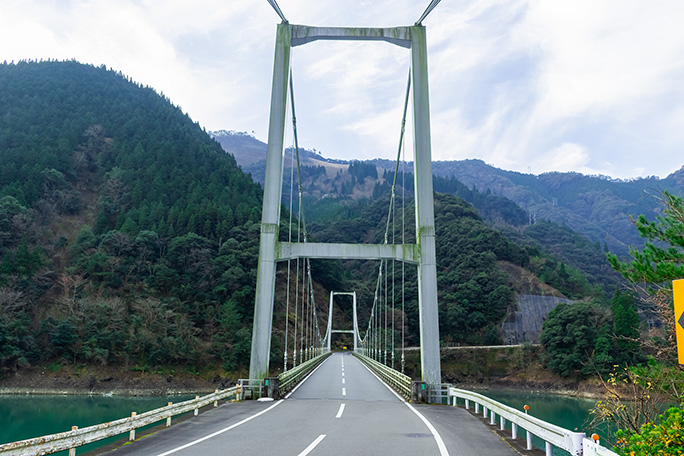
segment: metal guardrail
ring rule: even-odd
[[[526,344],[497,345],[491,346],[440,346],[440,352],[458,350],[472,350],[495,349],[505,349],[516,348],[521,347],[527,345],[534,347],[541,345],[537,344],[526,343]],[[413,347],[397,348],[398,351],[420,351],[420,346],[417,347]]]
[[[377,361],[358,352],[354,352],[353,354],[372,371],[377,374],[380,378],[393,388],[406,399],[410,399],[411,395],[412,378],[397,371]]]
[[[281,396],[288,392],[302,379],[325,360],[328,357],[333,353],[331,352],[325,352],[287,371],[282,373],[278,376],[279,382],[279,391]]]
[[[483,417],[487,417],[488,411],[490,415],[490,424],[496,424],[496,415],[499,415],[501,430],[505,430],[505,420],[509,420],[512,425],[512,439],[517,438],[517,426],[521,427],[527,431],[527,449],[532,451],[532,435],[536,435],[545,442],[547,456],[552,456],[552,445],[569,452],[573,456],[583,456],[583,439],[587,437],[585,433],[573,432],[547,422],[495,401],[485,396],[468,391],[451,387],[450,392],[453,399],[453,405],[456,405],[456,398],[461,398],[465,400],[467,410],[471,401],[475,403],[475,412],[479,413],[479,405],[483,408]]]
[[[450,396],[450,392],[451,384],[427,384],[428,390],[427,402],[430,404],[434,404],[449,405],[451,394]]]
[[[599,456],[619,456],[618,454],[606,448],[601,446],[599,443],[587,438],[583,438],[583,442],[584,456],[594,455]]]
[[[237,399],[241,401],[246,400],[256,399],[263,396],[264,384],[263,379],[239,379],[238,384],[240,388],[240,392]]]
[[[0,445],[0,455],[7,456],[34,456],[50,454],[61,451],[70,450],[70,456],[75,454],[75,448],[107,438],[129,432],[129,440],[135,440],[135,430],[144,426],[165,420],[167,427],[171,425],[171,417],[193,411],[197,416],[199,408],[213,403],[217,407],[218,401],[239,394],[240,390],[238,386],[215,392],[205,396],[155,409],[138,415],[134,413],[129,417],[80,429],[74,428],[69,431]]]

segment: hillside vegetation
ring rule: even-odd
[[[153,89],[135,84],[119,73],[74,62],[22,62],[0,65],[0,223],[0,367],[8,371],[54,359],[77,363],[117,364],[146,369],[148,365],[181,364],[197,366],[222,360],[227,369],[242,367],[249,348],[260,214],[261,190],[200,127]]]
[[[538,257],[542,251],[545,257],[553,260],[533,261],[528,268],[541,275],[542,282],[557,285],[569,274],[580,274],[572,279],[575,283],[588,282],[591,287],[566,291],[571,299],[591,294],[612,293],[614,289],[624,282],[605,260],[607,240],[590,240],[584,231],[572,229],[561,216],[552,220],[533,216],[516,202],[479,183],[466,185],[452,175],[446,177],[436,173],[447,165],[456,167],[468,165],[471,161],[461,162],[434,162],[433,184],[435,192],[450,194],[461,198],[474,207],[487,225],[499,231],[518,245],[526,245],[537,250],[533,255]],[[390,196],[396,165],[388,160],[348,161],[328,159],[313,151],[300,149],[303,198],[308,220],[323,223],[336,223],[360,216],[371,201]],[[264,183],[266,145],[248,134],[222,131],[212,133],[225,150],[234,155],[238,163],[258,182]],[[397,186],[396,193],[410,199],[413,193],[412,163],[401,164],[396,177]],[[296,180],[296,173],[290,173],[294,151],[288,148],[285,158],[285,168],[282,192],[284,205],[289,205],[291,189],[296,189],[296,182],[291,184],[290,179]],[[628,214],[614,208],[612,217],[631,227]],[[296,194],[292,205],[296,212],[298,204]],[[500,171],[482,164],[487,170]],[[572,266],[574,272],[569,271],[565,266]],[[484,182],[490,182],[485,175]]]
[[[499,332],[500,325],[508,310],[515,306],[516,286],[505,271],[498,266],[501,261],[527,269],[568,297],[581,298],[596,292],[580,271],[559,261],[531,245],[518,245],[487,225],[475,209],[463,199],[447,194],[436,194],[435,203],[436,248],[440,319],[440,335],[444,344],[501,344]],[[309,229],[315,240],[325,242],[368,243],[382,243],[386,223],[389,197],[385,196],[370,203],[358,216],[327,222],[312,223]],[[361,315],[369,315],[378,269],[377,262],[347,262],[344,267],[338,264],[339,274],[332,273],[331,284],[341,290],[361,290]],[[417,285],[415,267],[407,267],[405,271],[405,304],[408,323],[409,344],[419,344]],[[415,242],[413,201],[407,201],[405,214],[406,242]],[[390,281],[401,283],[400,267],[394,269],[389,265]],[[401,222],[397,221],[390,233],[394,239],[401,239]]]
[[[657,196],[659,191],[669,191],[680,195],[684,189],[684,167],[664,178],[650,177],[627,180],[613,179],[606,176],[589,176],[574,172],[553,172],[536,175],[498,169],[477,159],[455,161],[435,161],[433,165],[435,191],[456,194],[475,206],[485,219],[491,222],[520,226],[543,220],[550,221],[562,227],[567,227],[587,238],[592,243],[599,243],[600,249],[613,251],[626,259],[629,245],[643,247],[643,239],[634,231],[630,218],[643,214],[651,218],[658,216],[660,209]],[[355,198],[371,197],[376,186],[387,186],[384,175],[394,171],[395,164],[392,160],[376,159],[362,163],[375,167],[378,180],[365,187],[357,185],[353,192],[350,186],[352,176],[344,171],[350,162],[326,159],[317,152],[301,151],[305,165],[329,170],[324,179],[308,182],[306,190],[313,194],[349,195]],[[213,134],[226,150],[234,154],[240,165],[258,181],[263,178],[266,145],[247,134],[221,131]],[[412,170],[412,164],[408,162],[406,170]]]
[[[149,372],[156,366],[179,366],[192,372],[238,373],[248,367],[260,227],[261,189],[206,132],[166,98],[112,70],[66,61],[0,64],[0,294],[0,372],[11,373],[32,365],[105,365]],[[516,268],[558,294],[574,299],[600,295],[616,283],[599,265],[603,248],[554,223],[532,223],[526,211],[501,195],[464,185],[452,177],[435,178],[435,202],[441,335],[443,344],[499,344],[499,328],[519,289],[507,271]],[[371,163],[329,161],[309,151],[302,172],[307,194],[304,201],[311,240],[342,242],[382,242],[393,173]],[[320,327],[325,327],[327,296],[330,290],[356,290],[360,297],[360,327],[365,327],[373,300],[378,262],[312,261]],[[398,303],[392,313],[398,335],[403,320],[407,344],[418,344],[418,314],[415,269],[407,266],[404,315]],[[271,361],[274,369],[281,365],[286,316],[283,304],[285,274],[279,274]],[[396,176],[405,185],[406,227],[413,227],[412,176]],[[248,136],[239,138],[250,151],[255,180],[260,178],[254,143]],[[394,264],[388,274],[399,284],[401,269]],[[351,316],[345,309],[338,316],[348,324]],[[399,226],[394,224],[392,235],[400,239]],[[290,186],[285,181],[285,201],[289,200]],[[414,241],[408,228],[406,242]]]
[[[643,214],[653,219],[660,210],[657,195],[659,191],[668,190],[678,194],[684,190],[684,168],[662,179],[653,176],[629,180],[612,179],[605,176],[588,176],[573,172],[553,172],[535,175],[497,169],[478,160],[436,162],[433,166],[434,173],[439,176],[454,177],[466,185],[483,191],[487,190],[510,199],[529,212],[534,220],[546,219],[567,226],[591,240],[622,256],[626,256],[630,245],[643,246],[643,241],[633,228],[630,218]]]

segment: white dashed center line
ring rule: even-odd
[[[305,450],[301,452],[298,456],[305,456],[309,454],[326,436],[325,434],[322,434],[308,446]]]

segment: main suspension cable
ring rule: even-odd
[[[384,334],[380,334],[381,325],[382,320],[380,318],[382,295],[380,287],[382,283],[383,269],[386,269],[386,260],[380,262],[373,305],[371,309],[371,314],[366,335],[363,340],[367,341],[370,335],[370,342],[371,356],[378,360],[384,355],[384,363],[387,364],[387,320],[388,316],[387,301],[387,278],[385,277],[385,304],[384,327]],[[399,143],[398,147],[388,212],[384,236],[384,244],[388,244],[389,236],[390,223],[393,223],[393,209],[396,196],[396,189],[398,172],[402,151],[404,147],[405,127],[408,107],[408,103],[410,98],[411,76],[409,70],[404,103]],[[402,261],[402,349],[403,347],[403,329],[404,293],[403,289],[404,265]],[[405,244],[405,225],[402,217],[402,244]],[[403,183],[404,173],[402,173],[402,192],[405,186]],[[388,272],[389,271],[385,270],[385,276]],[[404,199],[402,196],[402,204]]]
[[[279,16],[283,22],[287,24],[288,22],[277,3],[276,0],[267,0],[267,1],[272,7]]]
[[[441,0],[432,0],[426,9],[415,24],[416,25],[421,25],[423,20],[428,16],[435,7],[439,4]]]
[[[291,274],[291,260],[287,259],[287,275],[286,298],[285,330],[284,368],[284,372],[287,372],[288,368],[288,349],[289,319],[290,290]],[[293,172],[294,168],[292,165],[292,161],[290,161],[290,183],[289,208],[288,242],[292,242],[292,217],[293,187]],[[296,311],[295,313],[295,358],[296,356]]]
[[[405,369],[405,262],[401,261],[402,270],[401,293],[401,312],[402,316],[401,325],[401,338],[402,342],[401,363],[401,372],[404,373]],[[402,228],[401,232],[402,238],[402,245],[405,245],[405,173],[406,164],[405,153],[405,147],[404,145],[402,164]]]
[[[313,282],[311,271],[310,259],[306,258],[302,266],[303,279],[302,294],[302,317],[306,321],[301,324],[302,338],[302,342],[300,346],[300,361],[305,357],[313,356],[314,350],[315,337],[318,338],[317,344],[322,345],[323,340],[320,334],[320,328],[318,324],[314,297]],[[301,172],[301,164],[299,151],[295,104],[292,69],[290,68],[289,86],[293,129],[294,145],[296,160],[298,183],[299,220],[300,228],[298,232],[298,243],[299,241],[299,233],[302,233],[302,240],[305,244],[308,240],[308,233],[306,223],[305,213],[303,207],[303,182]]]

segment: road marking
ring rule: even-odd
[[[342,377],[346,376],[345,375],[344,371],[343,373],[342,371]]]
[[[428,428],[433,435],[438,446],[441,456],[449,456],[449,454],[445,444],[437,430],[434,427],[427,419],[410,404],[408,402],[404,402],[424,423]]]
[[[433,435],[438,446],[440,452],[440,456],[449,456],[449,454],[445,444],[441,437],[437,431],[428,420],[413,407],[402,397],[381,379],[367,366],[363,363],[361,363],[367,370],[391,392],[400,400],[406,404],[426,425],[430,431]]]
[[[305,450],[301,452],[298,456],[305,456],[309,454],[326,436],[325,434],[322,434],[308,446]]]
[[[280,400],[275,403],[266,409],[259,412],[239,422],[206,436],[176,448],[160,454],[156,456],[166,456],[182,450],[195,445],[209,439],[235,428],[265,413],[271,410],[284,401]]]
[[[342,378],[342,384],[345,384],[345,378]]]
[[[320,364],[300,382],[284,397],[284,399],[288,399],[307,379],[317,370],[330,358],[328,357]]]
[[[345,396],[346,396],[346,388],[343,387],[342,390],[342,395]]]
[[[345,404],[343,402],[340,406],[340,407],[335,418],[339,418],[341,417],[343,413],[345,408]]]

